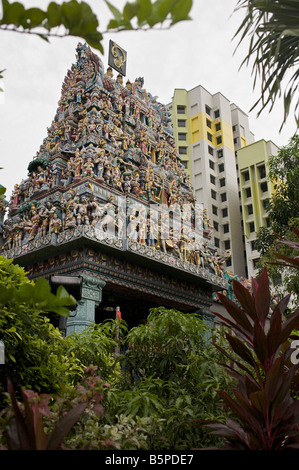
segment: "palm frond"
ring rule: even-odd
[[[298,110],[299,100],[297,96],[299,75],[299,0],[239,0],[236,10],[245,9],[247,13],[233,38],[240,37],[236,49],[243,43],[246,38],[250,38],[248,52],[240,66],[248,65],[253,60],[252,68],[253,82],[254,89],[260,81],[260,97],[252,107],[251,111],[259,105],[258,116],[268,106],[272,109],[278,97],[283,97],[284,109],[282,128],[290,113],[291,104],[294,104],[294,116],[297,123],[299,122]]]

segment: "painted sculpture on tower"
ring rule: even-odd
[[[46,237],[59,236],[63,233],[84,226],[134,240],[141,244],[174,256],[184,261],[203,267],[218,276],[223,276],[225,260],[230,257],[230,252],[219,254],[211,244],[212,229],[206,211],[197,206],[191,183],[176,148],[171,126],[170,111],[144,88],[144,81],[141,76],[131,82],[115,72],[109,66],[105,74],[102,61],[87,45],[78,43],[76,61],[68,71],[63,84],[56,113],[39,150],[28,166],[28,176],[15,186],[8,207],[8,216],[3,225],[3,241],[2,252],[12,256],[15,249],[21,249]],[[197,230],[201,237],[194,236]]]

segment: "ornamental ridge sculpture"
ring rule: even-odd
[[[230,256],[230,252],[218,253],[211,241],[212,228],[206,210],[196,203],[192,186],[176,148],[172,132],[170,110],[145,89],[143,77],[136,78],[134,82],[125,81],[120,73],[114,78],[111,66],[105,73],[102,61],[86,44],[78,43],[76,61],[68,71],[62,86],[61,95],[56,113],[39,150],[28,166],[28,176],[15,186],[8,207],[8,215],[3,224],[3,238],[2,255],[17,258],[50,245],[59,245],[84,237],[120,250],[127,250],[195,275],[204,278],[214,286],[214,290],[226,288],[227,282],[224,276],[225,262]]]

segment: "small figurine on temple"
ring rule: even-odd
[[[92,133],[96,133],[97,128],[96,124],[94,120],[91,120],[87,125],[87,130],[89,134]]]
[[[13,248],[13,220],[10,218],[9,218],[4,221],[3,232],[4,243],[2,247],[2,250],[9,250]]]
[[[72,128],[70,124],[68,123],[67,123],[64,130],[64,139],[66,140],[70,140],[71,138],[71,134]]]
[[[31,215],[30,219],[27,219],[26,222],[24,229],[26,231],[30,234],[29,235],[28,241],[32,241],[36,236],[37,235],[40,224],[40,216],[37,211],[36,206],[32,203],[31,210]]]
[[[79,202],[80,203],[77,203],[76,211],[76,215],[77,225],[89,225],[88,208],[88,202],[86,197],[84,196],[82,196]]]
[[[61,231],[62,227],[62,222],[60,218],[59,218],[56,210],[55,210],[51,212],[49,226],[49,231],[52,235],[52,233],[57,234]]]
[[[64,217],[63,228],[66,230],[76,227],[76,218],[74,212],[74,200],[72,199],[69,203],[66,209],[66,211]]]
[[[40,164],[37,168],[37,178],[36,183],[37,181],[37,187],[39,188],[43,187],[41,186],[46,183],[46,171]]]
[[[94,175],[94,164],[91,157],[88,157],[86,161],[83,164],[83,176],[85,177],[89,177],[87,176],[93,177]]]
[[[49,228],[49,212],[48,208],[42,206],[38,212],[40,217],[40,237],[43,237],[47,235]]]
[[[120,191],[122,191],[122,182],[121,173],[119,167],[116,165],[112,167],[112,183],[115,188]]]
[[[110,185],[112,181],[112,166],[110,162],[107,162],[104,169],[104,180],[105,184]]]
[[[75,178],[77,178],[81,177],[82,165],[82,158],[80,154],[80,150],[78,149],[75,154],[74,167],[75,165]]]
[[[113,78],[113,71],[111,66],[110,65],[107,69],[106,73],[109,77]]]
[[[123,183],[122,186],[123,192],[127,194],[131,192],[131,183],[129,175],[125,175],[123,179]]]
[[[67,165],[68,177],[69,178],[68,180],[70,184],[72,182],[76,172],[76,164],[75,160],[73,156],[71,156],[68,161]]]
[[[21,247],[22,243],[23,236],[24,222],[21,218],[21,217],[17,216],[16,221],[13,225],[12,228],[12,232],[13,246],[14,248]]]
[[[13,194],[12,192],[11,200],[12,206],[17,207],[20,200],[20,189],[18,184],[15,184],[14,187]]]

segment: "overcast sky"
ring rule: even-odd
[[[220,92],[249,115],[250,126],[256,140],[262,139],[271,140],[278,146],[286,145],[296,129],[294,121],[291,117],[281,133],[279,131],[283,114],[282,104],[278,102],[271,114],[265,110],[257,120],[256,111],[248,112],[259,95],[259,90],[253,91],[253,79],[251,75],[251,67],[239,69],[241,63],[247,52],[246,44],[233,55],[238,41],[232,39],[245,13],[233,13],[238,0],[194,0],[191,12],[192,21],[183,22],[166,31],[130,32],[106,34],[103,43],[105,51],[102,58],[106,70],[108,58],[108,45],[111,38],[127,51],[127,72],[126,79],[133,81],[140,76],[144,77],[144,88],[151,93],[158,96],[158,101],[165,104],[170,102],[175,88],[183,88],[188,90],[200,84],[211,93]],[[8,32],[0,32],[0,69],[6,69],[2,83],[6,92],[0,96],[0,166],[5,168],[0,172],[0,183],[7,188],[7,196],[10,196],[13,186],[27,176],[27,166],[38,150],[54,117],[61,91],[61,86],[67,71],[75,60],[75,51],[79,38],[52,39],[50,45],[37,37]],[[101,29],[105,29],[111,15],[103,0],[87,0],[97,14],[100,21]],[[50,0],[22,0],[23,5],[46,8]],[[121,7],[126,1],[110,0],[114,5]]]

